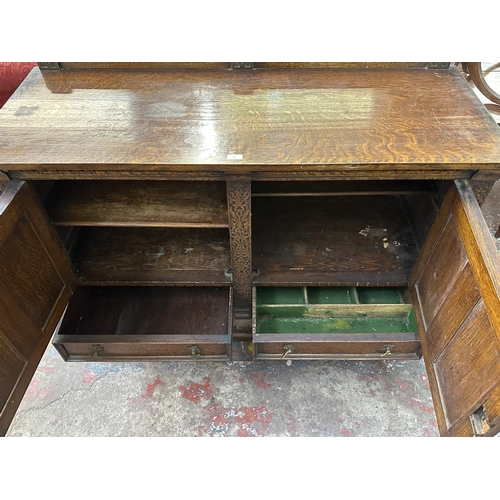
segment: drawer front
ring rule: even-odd
[[[152,339],[151,336],[123,336],[115,340],[102,336],[83,336],[59,335],[54,338],[54,345],[66,361],[122,361],[129,360],[160,361],[164,360],[181,361],[197,361],[201,360],[214,361],[231,359],[231,344],[229,336],[216,336],[207,339],[191,338],[182,342],[172,340],[164,337]]]
[[[252,328],[254,356],[259,359],[278,359],[283,357],[291,359],[418,359],[420,352],[420,344],[412,308],[408,301],[406,290],[398,288],[350,287],[254,287]]]
[[[315,341],[308,341],[301,338],[294,338],[289,336],[285,339],[274,339],[279,335],[272,335],[273,338],[268,338],[264,342],[254,341],[254,351],[256,359],[301,359],[305,360],[312,359],[346,359],[359,360],[382,359],[419,359],[420,341],[413,335],[408,335],[405,339],[388,337],[378,340],[353,340],[351,335],[344,337],[340,336],[330,337],[323,336]]]

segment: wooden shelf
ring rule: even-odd
[[[87,227],[80,229],[71,251],[71,256],[76,274],[82,284],[90,285],[101,284],[173,284],[177,283],[190,284],[230,284],[230,279],[224,274],[230,267],[230,252],[228,231],[223,229],[137,228],[121,228]]]
[[[260,284],[302,285],[307,284],[405,286],[418,254],[418,248],[400,196],[375,196],[323,197],[290,198],[286,197],[268,198],[255,198],[252,203],[253,225],[253,266],[260,273],[253,282]]]
[[[62,181],[55,183],[45,204],[50,218],[56,225],[73,226],[133,226],[156,227],[195,227],[228,228],[228,221],[225,182],[167,181],[160,182],[150,181]]]

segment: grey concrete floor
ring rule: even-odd
[[[49,345],[6,436],[346,436],[438,436],[438,430],[423,361],[339,361],[315,362],[295,361],[289,366],[285,362],[181,363],[65,363],[53,347]],[[493,234],[497,230],[500,219],[500,183],[496,184],[483,206],[483,212]]]
[[[294,361],[291,366],[283,362],[188,363],[65,363],[53,347],[48,347],[9,431],[8,436],[436,436],[437,427],[424,365],[422,361],[324,362]]]

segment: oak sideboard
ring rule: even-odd
[[[450,436],[490,436],[500,429],[500,263],[495,244],[479,208],[492,184],[500,177],[500,130],[455,65],[447,63],[173,63],[167,64],[39,63],[0,112],[0,167],[3,190],[0,199],[0,433],[5,434],[50,339],[67,361],[198,361],[231,360],[234,341],[243,342],[253,359],[275,362],[284,359],[318,360],[425,359],[440,434]]]

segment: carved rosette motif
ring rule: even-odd
[[[234,301],[236,307],[251,307],[252,268],[251,267],[251,182],[249,176],[233,177],[227,178],[227,190],[231,255]]]

